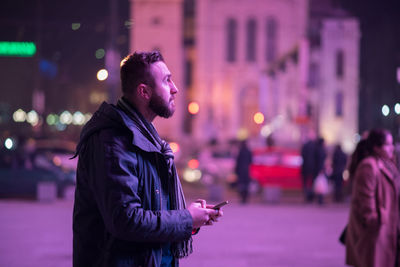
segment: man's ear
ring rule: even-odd
[[[147,100],[150,100],[152,93],[151,89],[148,85],[144,84],[142,84],[142,83],[138,85],[137,90],[139,96]]]

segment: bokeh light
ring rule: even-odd
[[[399,115],[400,113],[400,103],[396,103],[394,107],[394,109],[395,113]]]
[[[78,111],[76,111],[73,115],[72,119],[72,123],[75,125],[83,125],[85,122],[85,117],[82,112]]]
[[[4,143],[4,146],[7,147],[5,148],[9,150],[13,149],[14,143],[14,142],[11,138],[7,138]]]
[[[357,133],[353,135],[353,139],[355,143],[358,143],[361,139],[361,135],[358,133]]]
[[[26,112],[21,109],[19,109],[13,113],[13,120],[16,122],[24,122],[26,119]]]
[[[192,169],[197,169],[199,166],[199,161],[196,159],[191,159],[188,163],[188,167]]]
[[[257,112],[257,114],[256,112],[253,118],[255,123],[258,124],[262,124],[264,121],[264,116],[261,112]]]
[[[72,30],[76,31],[77,30],[81,27],[81,24],[79,23],[72,23],[71,26]]]
[[[128,29],[130,29],[132,27],[133,23],[133,21],[131,20],[127,20],[124,22],[124,26]]]
[[[272,132],[273,131],[270,125],[266,125],[262,127],[261,131],[261,135],[264,137],[268,137]]]
[[[67,127],[67,125],[62,123],[59,121],[55,126],[58,131],[64,131]]]
[[[35,110],[31,110],[31,111],[27,113],[26,120],[29,123],[33,126],[36,126],[37,125],[39,121],[39,117],[36,111]]]
[[[48,125],[55,125],[57,123],[58,119],[58,115],[54,114],[50,114],[46,117],[46,121]]]
[[[188,106],[188,110],[190,114],[194,115],[198,113],[199,111],[199,104],[196,102],[190,102]]]
[[[53,160],[54,165],[59,166],[60,167],[62,162],[60,157],[58,156],[54,156],[52,162]]]
[[[240,140],[244,140],[248,138],[249,134],[248,130],[244,128],[240,128],[237,133],[237,139]]]
[[[177,153],[178,152],[180,148],[178,143],[174,142],[170,142],[169,144],[171,149],[173,152],[173,153]]]
[[[183,175],[183,179],[188,182],[195,182],[200,180],[202,175],[201,171],[198,169],[192,169],[188,168],[184,170]]]
[[[344,181],[348,181],[350,177],[349,176],[349,172],[350,171],[346,170],[344,171],[342,176]]]
[[[65,125],[70,124],[71,124],[73,119],[72,114],[68,111],[63,111],[60,116],[60,123]]]
[[[102,59],[105,55],[105,50],[101,48],[99,49],[97,49],[95,53],[95,57],[98,59]]]
[[[97,78],[99,81],[103,81],[107,79],[108,77],[108,71],[106,69],[102,69],[98,71],[97,74]]]
[[[390,110],[388,106],[389,105],[383,105],[382,108],[382,113],[384,116],[388,116],[390,112]]]
[[[397,70],[397,80],[400,85],[400,67],[398,67]]]

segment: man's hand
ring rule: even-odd
[[[220,208],[215,210],[217,212],[216,215],[210,215],[210,219],[207,223],[206,225],[212,225],[214,221],[215,222],[218,222],[218,218],[223,216],[223,212]],[[216,205],[206,205],[207,209],[214,209],[212,208]]]
[[[204,225],[212,225],[214,221],[217,221],[217,218],[222,216],[223,215],[222,211],[218,210],[214,210],[212,209],[212,205],[206,205],[206,201],[204,200],[198,200],[195,202],[190,204],[190,205],[188,209],[192,217],[193,221],[193,228],[195,229],[199,228]]]

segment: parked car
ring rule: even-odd
[[[9,168],[11,169],[0,169],[0,197],[3,198],[9,197],[24,198],[36,198],[37,192],[38,184],[42,182],[54,182],[57,192],[57,197],[63,197],[66,188],[70,185],[74,185],[74,180],[73,174],[69,173],[64,173],[59,171],[42,169],[37,168],[35,169],[15,169]]]
[[[71,185],[75,185],[76,167],[76,159],[69,160],[73,155],[72,147],[65,146],[65,142],[54,143],[45,141],[38,141],[28,149],[20,147],[13,151],[8,151],[2,150],[1,156],[2,160],[2,164],[0,164],[0,197],[11,197],[34,198],[37,196],[37,192],[38,184],[42,182],[53,182],[56,186],[58,197],[63,197],[66,189]]]
[[[301,169],[302,159],[300,153],[296,150],[274,147],[258,149],[253,151],[253,162],[250,168],[250,176],[259,183],[259,185],[263,187],[268,186],[277,186],[283,189],[302,189],[301,174]]]
[[[216,184],[231,183],[234,178],[234,169],[236,153],[234,144],[228,143],[221,144],[217,143],[215,144],[209,144],[199,148],[196,152],[189,156],[181,159],[181,163],[179,163],[183,179],[188,182],[200,182],[207,185],[212,184]]]

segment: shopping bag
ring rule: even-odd
[[[325,174],[324,173],[320,173],[316,178],[313,185],[314,193],[322,195],[325,195],[329,193],[329,183],[327,178]]]

